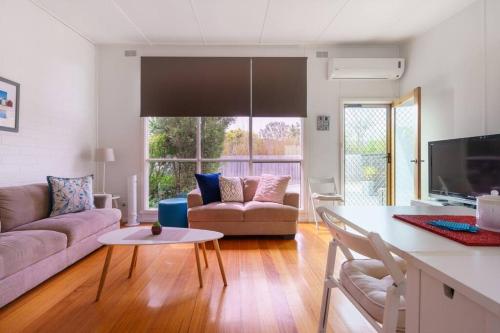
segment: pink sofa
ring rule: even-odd
[[[0,188],[0,308],[55,274],[81,259],[101,246],[96,239],[101,235],[109,231],[119,228],[121,214],[120,210],[107,208],[90,210],[53,217],[49,217],[49,199],[48,186],[44,184],[34,184],[30,185]],[[95,202],[97,206],[105,201],[100,198]]]
[[[197,188],[188,194],[188,216],[189,226],[193,228],[205,229],[218,231],[228,235],[281,235],[292,239],[296,233],[298,216],[299,200],[299,193],[286,193],[283,204],[252,201],[260,178],[258,177],[243,177],[244,187],[244,203],[232,202],[216,202],[205,205],[203,205],[201,194]]]

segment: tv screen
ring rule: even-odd
[[[479,195],[488,194],[493,190],[500,190],[500,135],[485,136],[429,142],[429,190],[430,194],[441,195],[466,199],[473,200]]]

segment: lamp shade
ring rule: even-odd
[[[95,156],[95,160],[99,162],[110,162],[115,161],[115,157],[113,148],[97,148],[96,151]]]

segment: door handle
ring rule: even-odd
[[[414,159],[409,161],[412,163],[421,163],[426,161],[424,160],[422,160]]]

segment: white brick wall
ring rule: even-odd
[[[91,160],[96,141],[95,50],[94,46],[27,0],[0,0],[0,30],[2,34],[0,50],[0,76],[21,83],[20,114],[20,133],[0,132],[0,186],[15,185],[36,182],[44,182],[47,175],[68,176],[86,175],[95,171],[95,163]]]

